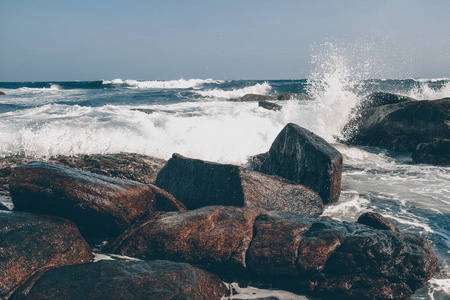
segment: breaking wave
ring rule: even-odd
[[[178,89],[199,88],[204,84],[219,83],[225,82],[221,80],[207,79],[191,79],[185,80],[185,79],[162,81],[144,81],[130,80],[115,79],[110,81],[106,80],[102,80],[102,84],[125,85],[131,88],[152,89]]]

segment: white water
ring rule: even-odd
[[[218,99],[232,99],[241,97],[247,94],[260,94],[265,95],[269,93],[272,89],[272,88],[268,82],[264,82],[264,83],[238,89],[225,90],[219,89],[214,89],[202,91],[200,90],[195,92],[205,97],[208,97]]]
[[[221,80],[205,79],[191,79],[187,80],[183,79],[176,80],[162,81],[140,81],[129,79],[124,81],[121,79],[115,79],[110,81],[107,80],[103,80],[102,84],[112,84],[123,85],[121,84],[127,85],[132,88],[158,89],[178,89],[197,88],[201,87],[204,83],[220,83],[225,82]]]

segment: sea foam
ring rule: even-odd
[[[121,79],[116,79],[109,81],[104,79],[101,83],[106,84],[125,85],[131,88],[154,89],[181,89],[196,88],[200,87],[204,84],[211,83],[222,83],[222,80],[206,79],[191,79],[185,80],[185,79],[162,81],[141,81],[133,80],[129,79],[124,81]]]
[[[271,92],[272,88],[268,82],[259,83],[254,85],[238,89],[224,90],[220,89],[200,90],[195,92],[205,97],[220,99],[232,99],[241,97],[247,94],[261,94],[265,95]]]

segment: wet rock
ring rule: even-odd
[[[221,205],[258,207],[270,210],[279,210],[314,215],[320,215],[323,210],[322,200],[317,194],[307,187],[287,181],[281,178],[265,175],[261,173],[248,170],[238,166],[221,164],[186,158],[175,153],[158,175],[155,184],[169,192],[189,209],[193,209],[210,205]]]
[[[1,91],[0,92],[0,96],[3,95],[5,95],[5,93]]]
[[[138,261],[108,260],[74,266],[63,267],[46,272],[34,285],[25,299],[138,299],[220,299],[228,294],[228,290],[219,277],[206,271],[187,264],[160,260],[152,261]]]
[[[9,210],[8,207],[7,208],[4,204],[0,203],[0,210],[8,211]]]
[[[244,208],[221,206],[209,206],[192,211],[181,213],[166,213],[150,219],[139,226],[133,228],[121,235],[111,246],[113,253],[145,259],[163,259],[186,262],[216,271],[231,273],[240,273],[246,268],[246,253],[253,235],[253,222],[262,210],[253,208]]]
[[[409,101],[415,101],[417,100],[406,96],[404,96],[390,93],[380,92],[375,92],[363,98],[359,104],[357,108],[358,110],[372,108],[390,104],[394,104]]]
[[[307,130],[290,122],[278,135],[272,145],[265,159],[258,170],[263,173],[271,175],[277,175],[306,186],[317,192],[321,197],[325,205],[337,202],[339,198],[341,186],[342,160],[342,155],[333,147],[322,138]]]
[[[235,101],[240,102],[252,102],[263,101],[267,101],[276,100],[276,98],[272,96],[267,95],[251,94],[247,94],[245,95],[235,100]]]
[[[297,99],[300,97],[298,97],[299,95],[298,94],[288,93],[283,93],[285,94],[280,94],[277,98],[277,100],[290,100]]]
[[[423,163],[437,165],[450,165],[450,139],[439,139],[429,143],[424,143],[418,144],[415,150],[412,155],[413,163]]]
[[[149,184],[155,196],[155,202],[156,208],[155,206],[156,211],[160,211],[167,212],[174,211],[183,212],[187,210],[184,204],[179,201],[173,196],[166,191],[153,185]]]
[[[39,275],[46,270],[60,266],[85,263],[90,261],[92,257],[91,249],[80,234],[76,226],[69,221],[57,217],[43,216],[26,213],[0,211],[0,298],[5,299],[30,277]]]
[[[361,110],[358,115],[351,120],[344,128],[343,133],[347,143],[354,145],[362,145],[379,147],[397,151],[409,152],[413,152],[416,148],[418,144],[432,142],[437,139],[447,139],[450,135],[450,128],[448,124],[450,117],[450,97],[439,100],[408,101],[371,108]]]
[[[133,181],[108,177],[44,162],[35,162],[14,168],[10,177],[10,192],[14,206],[14,210],[61,216],[71,220],[79,227],[84,237],[91,242],[97,238],[115,237],[137,220],[147,216],[155,211],[155,196],[149,185]]]
[[[258,103],[258,106],[266,109],[269,110],[277,111],[282,109],[282,106],[275,103],[269,102],[264,100],[260,100]]]
[[[380,214],[371,212],[368,212],[363,214],[358,218],[357,222],[361,224],[364,224],[376,229],[387,230],[398,232],[398,229],[390,221]]]

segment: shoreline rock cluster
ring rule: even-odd
[[[392,223],[379,214],[367,213],[355,223],[342,222],[319,216],[325,205],[331,205],[339,199],[342,165],[342,155],[320,137],[294,124],[288,124],[279,134],[268,153],[252,158],[253,170],[189,158],[174,154],[168,162],[131,154],[86,156],[75,158],[55,157],[56,164],[48,162],[34,162],[23,164],[27,159],[5,160],[0,170],[3,192],[11,194],[14,211],[0,211],[0,299],[55,299],[92,298],[96,295],[113,298],[122,295],[142,299],[157,295],[161,299],[220,299],[229,293],[221,279],[230,278],[258,280],[293,291],[325,298],[350,299],[405,299],[430,280],[437,266],[437,260],[426,240],[418,235],[399,232]],[[145,260],[92,262],[92,247],[103,253],[118,254]]]

